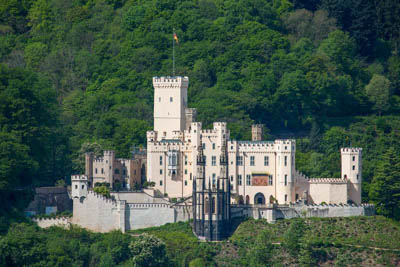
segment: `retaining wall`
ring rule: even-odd
[[[71,224],[71,222],[72,218],[68,217],[63,217],[59,218],[45,218],[33,219],[33,221],[37,223],[39,227],[43,228],[47,228],[53,226],[57,226],[65,228],[68,228]]]

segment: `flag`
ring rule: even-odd
[[[175,32],[173,35],[173,37],[177,44],[179,44],[179,41],[177,36]]]

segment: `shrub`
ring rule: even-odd
[[[132,259],[134,266],[152,267],[153,266],[166,266],[168,263],[168,259],[166,255],[166,247],[165,243],[156,237],[145,233],[140,235],[137,239],[131,242],[130,247],[131,251],[134,255]]]

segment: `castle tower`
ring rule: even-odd
[[[190,78],[181,76],[173,77],[166,76],[168,77],[153,77],[154,97],[154,131],[158,132],[158,140],[165,139],[170,139],[173,131],[184,131],[186,126],[185,122],[187,102],[187,90]]]
[[[111,188],[112,188],[113,184],[114,163],[115,161],[115,152],[110,150],[105,150],[103,153],[103,162],[104,166],[105,180],[104,182],[109,183]]]
[[[71,184],[72,190],[71,188],[72,194],[72,198],[79,198],[79,199],[87,197],[88,187],[88,177],[85,175],[72,175],[71,178]]]
[[[192,122],[196,122],[197,118],[197,109],[195,108],[185,108],[185,130],[189,130],[190,126],[191,126]]]
[[[279,204],[288,204],[295,201],[295,185],[294,181],[295,167],[295,140],[276,140],[274,145],[275,149],[276,157],[276,174],[277,176],[275,180],[276,182],[276,198]]]
[[[341,148],[341,179],[348,179],[349,183],[348,194],[348,199],[352,201],[356,204],[361,204],[362,167],[362,148],[355,148],[349,147],[351,148]]]
[[[263,125],[261,124],[253,124],[252,127],[252,141],[262,141],[263,133]]]
[[[216,187],[211,187],[211,181],[208,181],[208,186],[206,186],[205,175],[205,165],[202,144],[198,148],[197,166],[198,166],[197,176],[193,182],[193,231],[198,238],[213,241],[221,240],[227,238],[230,230],[230,185],[228,177],[227,158],[227,152],[226,145],[222,145],[222,150],[220,162],[221,170],[220,176],[217,180]]]
[[[92,184],[93,182],[93,167],[94,153],[92,152],[86,152],[85,155],[85,174],[88,178],[89,184]]]

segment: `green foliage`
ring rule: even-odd
[[[5,266],[101,266],[132,265],[132,259],[134,259],[135,266],[163,266],[168,263],[165,254],[165,245],[158,239],[149,235],[142,236],[135,238],[117,231],[104,234],[93,233],[77,227],[72,227],[67,230],[57,227],[53,227],[46,229],[42,229],[37,226],[32,224],[21,223],[12,225],[5,236],[0,236],[0,263]]]
[[[377,213],[400,220],[400,159],[399,152],[393,148],[389,148],[385,154],[384,154],[376,167],[377,169],[370,186],[369,195],[376,205]]]
[[[296,256],[299,254],[301,247],[301,243],[303,236],[305,232],[305,224],[303,220],[304,219],[296,219],[294,220],[293,220],[286,232],[284,236],[283,242],[282,244],[289,252],[292,256]]]
[[[273,246],[270,240],[271,234],[267,229],[265,229],[259,233],[254,244],[253,245],[247,253],[247,255],[248,261],[250,266],[271,266],[273,262],[271,262],[272,255],[273,251]]]
[[[374,74],[368,85],[365,88],[368,97],[369,97],[370,101],[374,103],[374,110],[378,111],[379,113],[380,114],[385,111],[389,110],[389,105],[391,85],[389,80],[383,76],[382,75]]]
[[[129,247],[134,255],[132,259],[134,266],[138,266],[142,267],[149,266],[165,266],[168,261],[165,250],[165,243],[159,239],[153,236],[144,233],[137,237],[135,241],[131,243]]]
[[[93,189],[93,191],[107,198],[108,198],[112,197],[110,195],[110,190],[109,186],[101,185],[99,186],[95,186]]]

